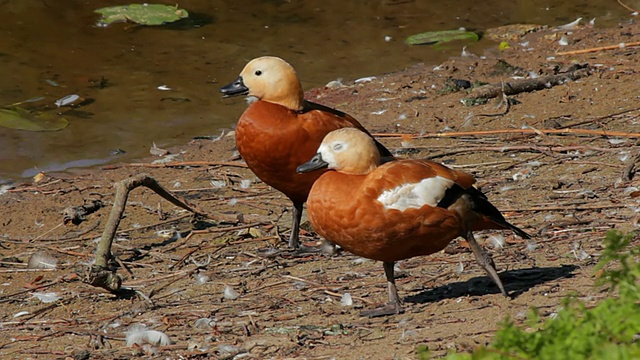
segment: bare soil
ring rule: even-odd
[[[213,140],[197,140],[171,151],[179,165],[151,165],[159,157],[144,159],[139,163],[49,174],[4,188],[0,197],[0,357],[20,359],[73,358],[77,359],[174,358],[232,358],[238,353],[254,359],[414,359],[418,345],[426,344],[434,357],[444,356],[449,350],[466,351],[489,342],[507,315],[520,324],[533,306],[545,317],[559,310],[563,298],[572,293],[592,305],[608,293],[595,285],[594,270],[607,230],[638,231],[640,212],[640,175],[633,176],[640,161],[640,58],[637,46],[560,56],[556,52],[640,41],[640,25],[626,24],[606,29],[580,28],[567,35],[571,45],[561,46],[557,41],[567,32],[540,31],[511,42],[511,49],[452,59],[436,67],[421,64],[367,81],[309,91],[307,98],[351,113],[375,134],[424,134],[424,138],[381,137],[381,141],[404,157],[434,159],[475,174],[480,188],[510,221],[536,237],[528,242],[504,232],[479,233],[479,239],[492,255],[513,298],[504,298],[483,272],[464,243],[455,241],[443,252],[400,262],[398,285],[407,313],[390,317],[370,319],[359,316],[359,310],[387,300],[382,264],[347,254],[294,256],[285,250],[290,222],[289,203],[281,194],[260,183],[235,155],[233,135]],[[208,223],[210,232],[189,234],[199,222],[144,187],[133,190],[112,249],[123,267],[118,270],[127,288],[136,290],[117,296],[82,282],[114,199],[113,183],[143,172],[209,212],[239,219],[235,222]],[[449,78],[496,84],[518,76],[554,74],[576,64],[589,64],[592,75],[546,89],[509,96],[516,101],[503,116],[480,116],[505,112],[505,105],[494,102],[468,108],[460,102],[467,92],[442,92]],[[126,346],[124,333],[137,323],[167,334],[174,344],[155,347]],[[76,225],[63,223],[63,210],[98,198],[107,205]],[[51,255],[58,262],[55,270],[32,269],[27,264],[34,253]],[[46,304],[33,294],[54,292],[60,299]],[[307,225],[303,241],[312,246],[320,240]],[[238,293],[237,300],[223,297],[225,287]],[[345,292],[354,299],[350,307],[340,303]],[[453,136],[432,137],[440,131]],[[501,247],[495,237],[505,236]]]

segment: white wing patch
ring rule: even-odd
[[[402,211],[411,208],[420,208],[425,205],[435,207],[444,196],[446,191],[454,184],[454,181],[437,175],[436,177],[428,178],[416,183],[403,184],[393,189],[387,190],[380,194],[377,200],[382,203],[385,209],[396,209]]]

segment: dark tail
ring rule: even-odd
[[[516,234],[524,239],[530,239],[531,236],[519,228],[509,223],[495,206],[491,204],[484,194],[473,186],[467,189],[464,189],[457,185],[455,185],[445,192],[445,196],[438,204],[439,207],[447,208],[451,205],[463,194],[467,194],[472,201],[471,206],[474,211],[482,215],[491,222],[503,228],[512,230]]]

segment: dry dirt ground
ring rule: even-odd
[[[511,42],[511,49],[449,60],[437,67],[421,65],[363,82],[309,91],[308,98],[351,113],[376,134],[424,134],[426,138],[388,137],[381,141],[404,157],[431,158],[476,175],[479,186],[510,221],[536,237],[528,242],[505,232],[479,234],[480,240],[492,254],[513,300],[502,297],[477,264],[463,241],[455,241],[442,253],[399,262],[398,286],[407,311],[402,315],[371,319],[358,316],[361,309],[387,300],[382,264],[346,254],[293,256],[285,250],[290,218],[287,199],[258,181],[235,156],[232,135],[216,141],[198,140],[171,151],[179,165],[150,165],[157,157],[103,168],[51,174],[3,188],[0,197],[0,358],[49,358],[102,359],[148,358],[413,359],[418,345],[426,344],[434,356],[443,356],[451,349],[466,351],[489,342],[506,315],[522,324],[528,309],[535,307],[546,317],[559,310],[562,298],[573,293],[591,305],[608,294],[594,285],[594,266],[602,250],[605,233],[611,229],[638,230],[640,176],[633,177],[640,155],[640,55],[637,46],[562,56],[556,52],[640,41],[640,26],[630,23],[607,29],[580,28],[568,34],[569,46],[557,44],[564,32],[540,31]],[[238,221],[209,223],[208,233],[187,234],[201,223],[144,187],[133,190],[112,249],[123,267],[118,270],[130,291],[118,297],[82,282],[114,199],[114,182],[144,172],[207,211]],[[516,101],[503,116],[480,116],[506,112],[494,101],[470,108],[460,103],[466,92],[442,92],[449,78],[497,84],[514,76],[547,75],[568,69],[573,63],[588,64],[592,75],[549,88],[509,96]],[[138,323],[169,335],[172,345],[154,347],[126,346],[125,333]],[[63,210],[98,198],[106,205],[78,225],[63,224]],[[27,264],[33,255],[47,254],[58,261],[55,270],[34,269]],[[303,240],[310,245],[320,240],[307,225]],[[60,299],[43,303],[41,293],[55,293]],[[346,292],[354,302],[348,307],[340,302]],[[439,131],[452,135],[438,138],[429,136]],[[504,247],[495,236],[504,236]]]

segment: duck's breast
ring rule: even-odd
[[[257,101],[250,105],[240,118],[236,130],[236,142],[239,152],[250,168],[261,180],[285,194],[294,201],[306,201],[309,192],[314,182],[324,171],[321,170],[303,174],[297,174],[296,168],[314,156],[324,137],[329,132],[339,128],[352,126],[348,116],[343,117],[326,111],[315,110],[304,112],[296,112],[279,105],[263,101]]]

